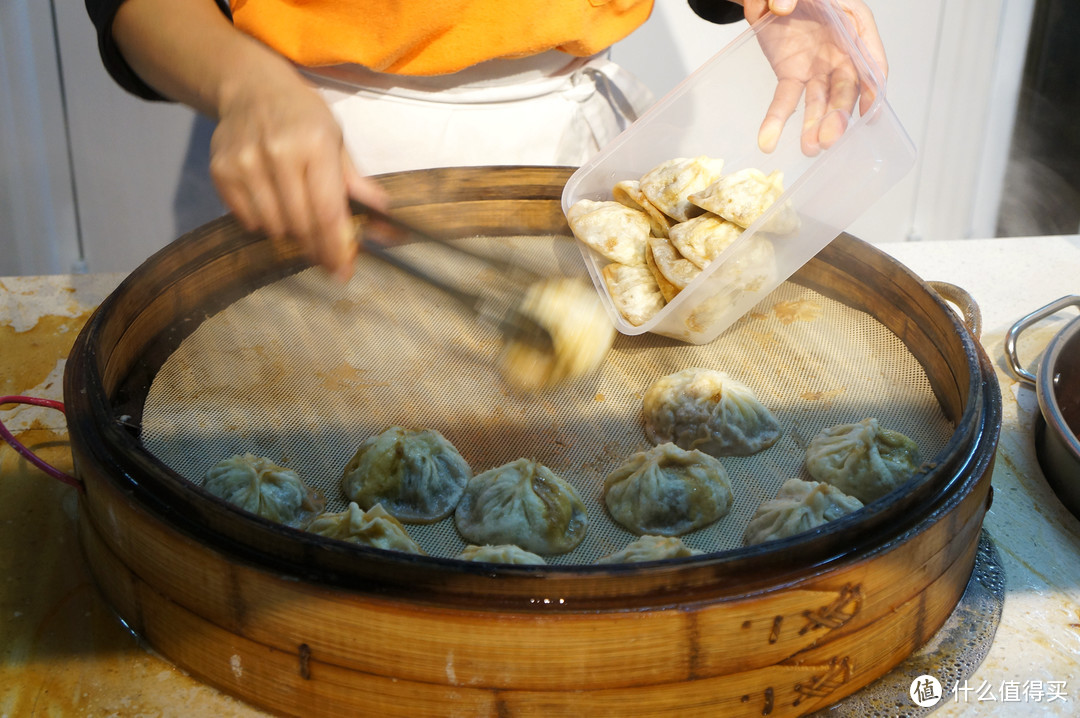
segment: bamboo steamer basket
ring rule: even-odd
[[[835,702],[884,674],[933,635],[960,599],[972,570],[982,521],[991,499],[990,479],[1000,423],[1000,397],[989,360],[953,311],[928,285],[872,246],[842,234],[793,277],[793,281],[873,316],[895,334],[924,367],[942,411],[956,429],[924,473],[883,507],[842,518],[823,529],[769,544],[671,561],[609,566],[492,566],[357,547],[297,532],[260,519],[239,520],[236,510],[173,473],[141,445],[138,430],[143,402],[157,368],[199,321],[251,289],[309,266],[291,244],[243,231],[230,216],[188,234],[148,260],[105,301],[77,339],[65,375],[66,412],[76,470],[85,487],[79,509],[79,533],[91,572],[121,619],[157,651],[198,678],[267,710],[290,715],[528,716],[573,715],[785,716],[809,713]],[[569,168],[487,167],[404,172],[381,177],[399,216],[453,236],[567,233],[559,202]]]

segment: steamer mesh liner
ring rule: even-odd
[[[868,315],[788,281],[711,344],[694,347],[655,335],[619,336],[601,371],[585,379],[536,395],[519,395],[507,387],[497,369],[500,336],[461,311],[441,293],[369,257],[359,258],[355,277],[345,286],[327,280],[319,269],[308,270],[259,288],[203,322],[166,361],[154,379],[143,410],[142,442],[160,461],[198,485],[208,467],[234,454],[250,452],[292,469],[327,496],[329,511],[342,511],[348,503],[339,486],[343,468],[363,440],[393,425],[437,430],[456,446],[476,474],[525,456],[540,461],[575,486],[587,506],[590,522],[585,540],[569,554],[545,557],[551,564],[588,564],[637,538],[612,521],[602,502],[603,478],[632,453],[648,447],[641,419],[641,396],[656,378],[692,366],[720,369],[747,384],[779,420],[784,434],[772,447],[753,456],[721,458],[733,483],[734,503],[727,517],[683,537],[685,544],[709,553],[737,548],[756,507],[791,477],[809,478],[802,466],[805,446],[822,428],[872,417],[915,440],[925,461],[941,452],[954,430],[935,398],[923,368],[894,334]],[[520,261],[548,274],[587,276],[572,237],[519,237],[461,240],[470,245],[511,250]],[[432,556],[454,557],[466,546],[451,517],[431,525],[406,524],[410,535]],[[491,280],[484,271],[439,260],[441,272],[470,284]],[[420,247],[410,246],[396,250],[420,259]]]

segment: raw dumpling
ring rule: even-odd
[[[641,190],[639,180],[624,180],[615,184],[612,191],[614,200],[629,207],[642,210],[649,216],[651,231],[653,235],[667,237],[669,228],[673,225],[673,220],[658,209],[650,202]]]
[[[777,170],[767,175],[758,169],[747,168],[725,176],[703,190],[690,196],[689,201],[699,207],[722,217],[742,227],[748,227],[770,208],[783,192],[783,174]],[[798,220],[791,208],[786,206],[773,216],[763,230],[779,234],[785,234],[797,230]]]
[[[655,167],[640,178],[640,189],[647,199],[665,214],[678,221],[684,221],[695,215],[700,214],[702,210],[690,202],[688,197],[693,194],[699,192],[720,179],[724,160],[701,156],[693,158],[677,158],[666,161]]]
[[[411,430],[396,426],[363,441],[345,468],[341,485],[346,496],[366,511],[379,503],[398,520],[410,523],[430,523],[446,517],[454,510],[472,473],[471,469],[454,446],[435,430]]]
[[[680,255],[698,267],[703,269],[741,236],[743,228],[714,214],[708,213],[674,225],[669,232],[669,239]]]
[[[528,551],[541,554],[560,554],[573,550],[584,538],[589,523],[585,506],[574,488],[548,468],[534,461],[523,458],[474,476],[468,483],[464,495],[455,512],[455,523],[462,536],[474,544],[514,544]]]
[[[634,533],[676,536],[701,528],[726,515],[731,507],[733,496],[727,472],[717,459],[697,450],[686,451],[671,443],[665,443],[633,455],[621,466],[607,476],[604,482],[604,502],[615,521]]]
[[[541,557],[512,544],[479,546],[475,545],[468,545],[456,558],[463,560],[481,562],[525,565],[536,564],[546,564],[545,560]]]
[[[622,264],[635,265],[644,265],[644,247],[651,230],[649,217],[644,210],[634,209],[618,202],[580,199],[567,211],[567,221],[574,235],[581,241],[608,259]]]
[[[770,446],[779,438],[781,431],[777,420],[748,387],[719,371],[702,368],[690,368],[658,379],[648,389],[642,399],[646,434],[656,444],[672,442],[684,449],[698,449],[714,456],[744,456],[753,454]]]
[[[684,288],[700,274],[701,269],[686,259],[682,257],[668,239],[655,237],[649,237],[649,248],[652,252],[653,258],[658,271],[668,282],[680,291]]]
[[[826,482],[866,504],[889,492],[912,477],[920,465],[918,446],[911,439],[900,433],[886,429],[873,417],[857,423],[839,425],[824,430],[812,439],[806,449],[805,464],[810,475],[816,480]]]
[[[602,271],[603,276],[611,298],[620,314],[632,325],[639,326],[647,321],[665,306],[665,298],[652,272],[645,266],[631,266],[612,263],[605,266]]]
[[[796,479],[790,479],[782,485],[775,498],[764,502],[759,506],[743,534],[745,545],[752,545],[794,536],[858,510],[864,505],[859,500],[826,483]]]
[[[278,466],[268,459],[250,454],[232,456],[220,462],[205,473],[204,488],[211,493],[245,510],[273,521],[297,528],[304,528],[325,506],[325,498],[316,490],[306,485],[295,471]]]
[[[344,511],[336,513],[325,513],[316,518],[307,528],[309,532],[330,538],[376,548],[423,555],[425,553],[409,535],[403,525],[378,503],[365,513],[354,501]]]
[[[510,383],[523,390],[535,390],[586,375],[599,367],[614,341],[616,332],[593,286],[571,278],[559,278],[536,283],[528,288],[519,310],[549,331],[551,336],[550,347],[511,337],[503,350],[501,361],[502,373]]]
[[[687,547],[679,537],[644,535],[629,544],[623,549],[607,556],[602,557],[596,560],[595,564],[609,564],[632,563],[693,556],[700,555],[701,551]]]

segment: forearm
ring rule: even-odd
[[[260,87],[281,89],[291,85],[302,85],[302,80],[291,64],[277,53],[237,30],[221,12],[213,0],[126,0],[120,7],[112,24],[112,33],[125,60],[142,80],[163,96],[183,103],[215,119],[220,118],[224,108],[242,91]]]

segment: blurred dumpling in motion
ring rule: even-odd
[[[714,456],[748,456],[771,446],[781,435],[779,423],[772,414],[758,399],[750,388],[722,372],[704,368],[689,368],[660,378],[647,389],[643,398],[643,409],[646,434],[654,444],[671,442],[686,450],[697,449]]]
[[[435,430],[413,430],[395,426],[363,441],[345,468],[341,483],[344,494],[364,510],[380,504],[394,517],[408,523],[430,523],[446,517],[454,510],[472,473],[468,464],[453,445]]]
[[[857,498],[847,495],[835,487],[823,482],[790,479],[782,485],[774,499],[764,501],[757,509],[744,533],[745,545],[752,545],[789,537],[805,532],[862,508],[863,504]]]
[[[203,486],[209,492],[249,512],[295,528],[304,528],[325,506],[325,498],[315,489],[307,485],[295,471],[281,467],[268,459],[249,454],[235,455],[216,464],[206,472]]]
[[[309,524],[307,530],[312,533],[334,539],[382,549],[425,555],[424,551],[408,534],[403,525],[378,504],[365,512],[354,502],[350,502],[348,507],[342,512],[322,514]]]
[[[856,423],[838,425],[826,429],[813,438],[806,449],[805,465],[808,472],[815,480],[826,482],[867,504],[884,495],[908,480],[916,473],[920,464],[918,445],[904,434],[883,428],[876,418],[868,418]]]
[[[595,564],[610,564],[633,563],[701,555],[701,551],[686,546],[680,537],[668,536],[644,535],[635,540],[622,549],[609,555],[597,559]]]
[[[460,534],[468,541],[481,545],[514,544],[530,552],[541,554],[561,554],[572,550],[584,539],[589,522],[584,504],[573,486],[538,462],[522,458],[474,476],[468,483],[464,495],[455,512],[455,523]]]
[[[651,232],[650,218],[643,209],[635,209],[616,201],[596,201],[583,199],[576,202],[567,212],[567,221],[575,237],[611,261],[632,265],[644,264],[644,245]]]
[[[540,556],[512,544],[505,544],[501,545],[486,545],[482,546],[472,545],[468,546],[456,557],[461,560],[480,562],[526,565],[537,565],[546,564],[545,560]]]
[[[613,519],[627,529],[640,535],[648,534],[668,536],[678,536],[703,527],[726,515],[731,507],[733,496],[727,472],[717,459],[697,450],[684,450],[670,442],[634,454],[622,465],[609,474],[604,481],[604,501]]]
[[[550,347],[511,336],[503,350],[500,364],[505,378],[518,389],[533,390],[582,377],[598,368],[612,345],[616,332],[593,286],[572,278],[559,278],[536,283],[528,289],[519,310],[549,332],[551,339]]]

